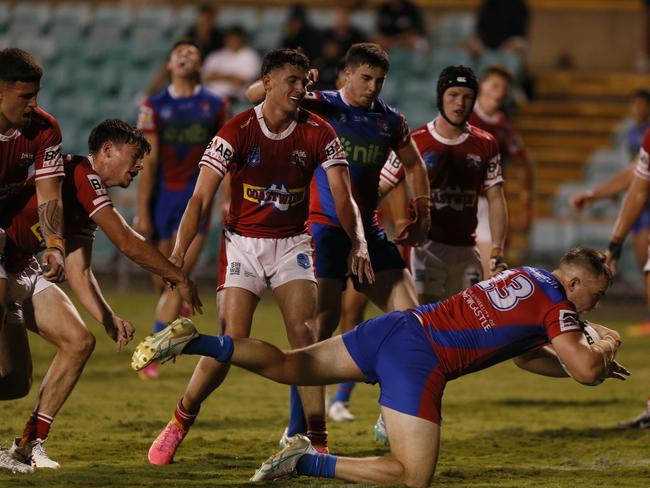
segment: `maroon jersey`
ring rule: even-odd
[[[62,189],[64,213],[64,238],[72,238],[93,239],[97,225],[91,219],[96,212],[113,203],[99,175],[95,172],[89,159],[79,156],[66,155],[65,160],[65,176]],[[0,227],[5,229],[8,238],[5,253],[7,271],[14,273],[23,269],[30,261],[33,255],[44,249],[44,241],[40,229],[36,195],[34,189],[24,188],[19,194],[7,201],[8,206],[7,213],[3,216]]]
[[[238,114],[222,128],[207,147],[200,164],[210,168],[223,176],[229,171],[231,175],[231,196],[230,211],[224,226],[244,236],[260,238],[283,238],[306,232],[309,196],[309,185],[315,170],[319,165],[325,170],[338,165],[347,165],[344,151],[332,127],[321,118],[305,110],[300,110],[298,119],[280,134],[273,133],[267,128],[262,113],[262,104]]]
[[[506,165],[511,159],[515,159],[523,157],[525,153],[524,147],[521,141],[503,112],[499,111],[491,117],[481,110],[478,104],[475,104],[474,109],[469,120],[470,124],[483,130],[494,136],[498,144],[501,160],[501,165],[504,170]]]
[[[475,245],[475,231],[477,223],[477,204],[479,194],[493,186],[503,182],[498,145],[492,135],[467,123],[466,131],[459,137],[453,140],[445,138],[435,131],[435,120],[413,132],[412,136],[426,165],[430,184],[430,193],[432,204],[429,238],[434,241],[455,246]],[[393,187],[404,177],[404,168],[393,152],[382,169],[381,179]]]
[[[37,108],[28,127],[22,130],[17,129],[9,136],[0,135],[0,205],[4,213],[6,199],[16,194],[25,186],[33,186],[36,180],[63,176],[64,172],[61,150],[62,137],[59,125],[55,118],[40,108]]]
[[[635,174],[639,177],[645,180],[650,180],[650,128],[644,133],[642,144],[640,149],[639,154],[638,160],[635,169]]]

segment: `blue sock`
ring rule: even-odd
[[[335,396],[331,403],[333,403],[338,401],[346,404],[349,402],[352,391],[356,384],[357,383],[351,382],[349,383],[342,383],[338,385],[337,391]]]
[[[157,320],[155,322],[154,320],[153,328],[152,328],[154,333],[160,332],[162,330],[168,325],[167,323]]]
[[[297,466],[297,472],[299,475],[303,475],[326,478],[334,478],[335,474],[335,468],[337,460],[337,456],[317,453],[319,454],[304,454],[298,461]]]
[[[292,385],[290,388],[290,416],[287,435],[290,437],[300,433],[305,434],[307,431],[307,424],[300,396],[297,387]]]
[[[211,357],[221,362],[227,362],[231,359],[234,349],[233,339],[229,336],[213,336],[200,334],[197,338],[189,342],[183,351],[183,354],[194,355],[198,355]]]

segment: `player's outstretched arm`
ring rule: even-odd
[[[335,204],[336,213],[341,225],[352,241],[352,246],[350,254],[350,272],[357,276],[361,283],[365,282],[374,283],[374,273],[372,269],[361,217],[358,207],[352,196],[349,172],[347,166],[331,166],[326,172],[329,184]]]
[[[620,256],[622,244],[633,224],[638,218],[650,195],[650,181],[640,177],[635,174],[629,189],[626,195],[619,213],[611,235],[609,249],[607,252],[607,263],[614,271],[616,263]]]
[[[182,268],[185,256],[190,245],[197,234],[200,223],[207,213],[213,201],[214,196],[218,189],[223,177],[221,174],[205,166],[201,166],[196,185],[193,194],[188,203],[180,223],[174,247],[170,258],[178,267]]]
[[[68,282],[82,304],[94,319],[103,325],[107,333],[116,343],[116,348],[118,352],[133,339],[135,330],[132,324],[116,315],[104,297],[91,268],[93,239],[76,239],[67,239],[66,267]]]
[[[485,193],[488,202],[489,212],[489,222],[492,239],[492,247],[490,263],[490,271],[493,275],[504,270],[508,267],[503,257],[503,253],[508,227],[508,216],[506,200],[502,184],[496,184],[487,189]]]
[[[158,164],[158,134],[148,132],[145,137],[152,147],[150,153],[145,155],[143,159],[143,168],[139,176],[137,191],[137,205],[136,214],[133,221],[133,225],[134,229],[145,237],[150,238],[153,231],[153,227],[150,215],[150,204],[154,188]]]
[[[106,206],[95,213],[92,218],[119,250],[142,268],[161,277],[167,282],[177,286],[183,299],[190,304],[194,313],[202,313],[201,309],[202,305],[197,293],[196,286],[183,272],[180,268],[167,259],[158,250],[132,229],[112,206]]]
[[[615,197],[624,191],[628,189],[633,179],[634,173],[634,169],[635,163],[617,173],[608,180],[590,190],[582,191],[575,194],[570,197],[569,202],[572,207],[579,211],[585,209],[594,202],[602,199]]]
[[[425,164],[412,138],[407,145],[397,151],[397,155],[404,168],[406,182],[410,189],[413,196],[412,200],[414,209],[416,214],[415,220],[406,225],[395,240],[396,244],[412,246],[419,246],[427,237],[431,223],[430,210],[431,204],[429,180]],[[380,187],[380,192],[385,191]]]
[[[47,247],[43,253],[42,262],[46,270],[43,275],[47,280],[58,283],[65,280],[65,265],[64,258],[65,252],[63,236],[63,209],[61,197],[61,188],[63,177],[53,177],[36,181],[36,191],[38,206],[38,213],[41,231]]]
[[[513,361],[518,367],[529,372],[550,377],[570,377],[561,366],[556,353],[551,346],[541,346],[514,358]]]

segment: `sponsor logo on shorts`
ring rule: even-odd
[[[241,263],[239,262],[231,262],[230,265],[229,274],[231,275],[235,275],[239,276],[241,272]]]
[[[245,199],[261,206],[271,205],[276,209],[282,211],[286,211],[291,207],[301,204],[305,200],[306,194],[306,187],[291,189],[287,189],[284,184],[272,184],[269,188],[256,186],[245,183],[243,185],[243,195]]]
[[[309,256],[303,253],[299,253],[297,256],[297,265],[305,269],[309,269],[311,265],[310,261]]]
[[[259,147],[254,147],[248,155],[247,160],[247,164],[251,167],[255,167],[259,166],[261,162],[260,151]]]

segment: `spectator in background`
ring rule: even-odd
[[[419,9],[409,0],[390,0],[379,5],[376,10],[378,19],[377,31],[375,41],[387,49],[397,47],[423,50],[427,48],[426,31],[423,20],[423,16]]]
[[[631,163],[608,180],[590,189],[576,193],[569,200],[571,206],[580,211],[588,207],[596,201],[607,198],[615,198],[628,189],[633,179],[637,156],[641,148],[644,134],[650,127],[650,92],[646,90],[639,90],[633,94],[630,103],[630,123],[624,123],[624,128],[622,132],[625,146]],[[634,251],[639,265],[643,270],[648,258],[648,242],[650,235],[650,203],[646,204],[630,231],[632,235]],[[650,273],[646,273],[646,292],[648,304],[648,314],[644,324],[635,327],[632,331],[638,334],[650,335]]]
[[[323,37],[323,32],[310,25],[307,16],[307,10],[306,6],[299,4],[295,4],[292,8],[285,30],[285,35],[282,39],[281,46],[285,48],[300,49],[305,53],[310,60],[315,60],[320,56],[322,47]]]
[[[246,87],[258,78],[261,66],[261,58],[255,50],[246,45],[247,38],[245,30],[239,26],[234,26],[229,28],[224,37],[224,47],[210,54],[204,62],[202,73],[203,82],[207,89],[216,94],[234,100],[243,100]]]
[[[338,89],[337,84],[337,80],[340,70],[345,66],[341,66],[342,59],[352,44],[366,42],[366,37],[363,32],[351,25],[349,19],[349,8],[337,8],[334,12],[334,20],[333,27],[324,32],[322,48],[320,55],[313,62],[314,67],[319,70],[319,76],[314,88],[320,90],[327,90]]]
[[[207,3],[198,5],[197,12],[197,16],[193,26],[190,27],[183,38],[187,38],[198,47],[203,61],[212,52],[222,48],[224,44],[223,34],[216,24],[218,13],[213,5]],[[166,60],[156,73],[151,83],[146,89],[146,95],[150,96],[155,94],[162,90],[169,80]]]
[[[522,53],[527,49],[528,22],[529,16],[528,8],[525,0],[483,0],[477,13],[476,36],[469,44],[470,51],[479,56],[485,49],[499,50]]]

